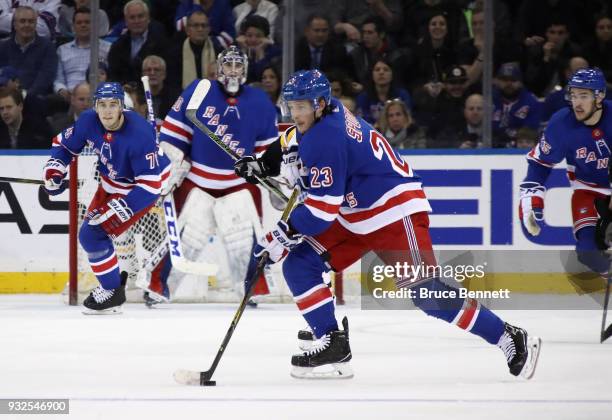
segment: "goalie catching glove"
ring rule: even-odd
[[[520,184],[520,193],[519,216],[524,227],[531,236],[538,236],[544,223],[543,219],[544,199],[546,188],[537,182],[524,182]]]
[[[133,212],[128,206],[123,198],[113,198],[103,205],[91,211],[87,215],[87,219],[89,219],[89,225],[96,226],[100,226],[105,232],[111,236],[115,236],[122,225],[131,219]]]
[[[47,161],[44,167],[43,172],[44,188],[49,195],[59,195],[67,188],[67,182],[64,182],[64,178],[66,177],[67,169],[65,165],[61,160],[52,158]]]
[[[288,223],[281,220],[278,223],[276,228],[266,234],[256,246],[254,252],[254,256],[258,258],[262,256],[264,252],[267,252],[269,260],[274,264],[284,258],[290,250],[297,246],[302,236],[302,235],[296,232],[292,232]]]

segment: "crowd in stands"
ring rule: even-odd
[[[294,0],[295,69],[321,69],[332,82],[332,92],[345,106],[376,126],[397,148],[482,148],[483,112],[482,80],[485,18],[484,1],[492,1],[494,11],[492,59],[494,68],[492,146],[501,148],[533,146],[553,113],[567,105],[564,88],[568,78],[575,70],[589,66],[600,67],[612,83],[612,0],[310,0]],[[196,78],[216,78],[216,55],[230,44],[237,44],[249,57],[247,82],[264,90],[277,106],[279,121],[286,118],[280,107],[283,18],[286,6],[283,0],[99,0],[101,10],[93,17],[87,0],[23,0],[0,2],[0,148],[47,148],[53,134],[75,122],[81,112],[91,106],[89,79],[92,18],[98,23],[98,79],[122,82],[126,89],[126,102],[143,115],[147,112],[139,77],[149,75],[156,117],[162,120],[182,90]]]

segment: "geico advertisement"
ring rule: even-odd
[[[561,249],[572,246],[570,202],[571,191],[563,168],[554,169],[547,185],[548,190],[545,205],[545,218],[547,225],[538,238],[525,238],[518,223],[518,185],[526,173],[527,165],[523,155],[419,155],[405,155],[408,162],[422,178],[425,190],[433,209],[431,216],[431,233],[434,244],[440,247],[458,249]],[[0,272],[29,271],[66,271],[68,258],[68,192],[49,198],[40,187],[36,185],[0,182]],[[46,156],[0,155],[0,176],[40,179]],[[272,208],[266,202],[265,209]]]

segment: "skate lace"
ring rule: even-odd
[[[498,347],[503,351],[506,357],[509,364],[516,354],[516,349],[514,341],[508,332],[504,332],[498,343]]]
[[[317,354],[322,351],[328,348],[330,343],[330,334],[326,334],[320,339],[315,341],[315,342],[312,348],[303,354],[310,356]]]
[[[113,290],[107,290],[99,286],[94,289],[93,288],[92,294],[94,299],[97,303],[101,303],[104,302],[113,296]]]

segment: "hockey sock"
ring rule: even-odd
[[[321,337],[331,331],[339,329],[335,316],[334,302],[331,290],[323,281],[322,274],[325,270],[324,262],[308,244],[303,242],[291,251],[287,256],[283,264],[283,273],[294,298],[295,303],[317,338]]]
[[[121,283],[118,260],[111,240],[107,234],[98,226],[90,226],[87,222],[83,224],[79,233],[79,240],[84,250],[87,252],[89,261],[93,272],[96,276],[102,287],[107,290],[118,288]]]
[[[580,229],[576,232],[577,241],[576,246],[577,257],[579,261],[593,271],[600,274],[604,275],[608,273],[610,262],[606,254],[598,249],[595,242],[595,226],[587,226]]]
[[[456,325],[463,329],[481,337],[491,344],[497,344],[504,331],[504,322],[494,313],[474,299],[458,297],[460,292],[455,288],[447,285],[438,279],[433,279],[414,288],[416,295],[413,299],[414,304],[429,315]]]

